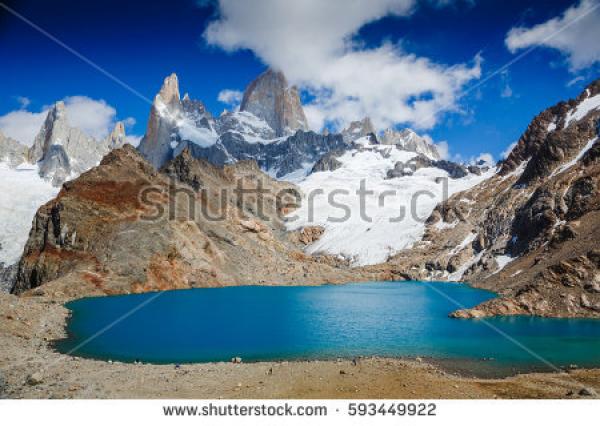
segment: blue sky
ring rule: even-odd
[[[453,154],[459,154],[466,159],[484,152],[491,152],[497,159],[505,148],[519,137],[535,114],[558,101],[577,96],[586,85],[598,76],[598,62],[574,65],[565,51],[541,46],[483,84],[481,82],[527,49],[508,49],[506,41],[507,33],[514,27],[529,28],[559,16],[578,1],[456,1],[447,6],[432,0],[422,2],[401,13],[383,13],[383,19],[366,19],[352,35],[353,52],[367,52],[386,43],[401,51],[401,57],[427,58],[429,69],[442,69],[443,73],[461,66],[467,71],[475,70],[478,54],[482,58],[478,76],[464,78],[452,92],[452,107],[436,113],[435,122],[418,130],[432,136],[435,141],[447,141]],[[225,30],[209,45],[205,36],[206,26],[224,17],[224,10],[215,2],[185,0],[161,1],[65,1],[21,0],[5,3],[43,29],[149,98],[153,98],[165,76],[174,71],[178,74],[182,91],[204,102],[215,115],[227,106],[216,99],[222,89],[240,90],[269,64],[294,64],[287,51],[276,45],[270,50],[253,49],[252,44],[261,45],[262,40],[248,41],[246,46],[227,46]],[[149,105],[19,19],[0,9],[0,57],[4,58],[0,91],[0,116],[22,108],[35,112],[59,99],[78,95],[104,101],[115,109],[119,119],[131,117],[136,121],[128,130],[133,134],[143,135],[149,110]],[[298,81],[309,80],[319,70],[311,70],[309,64],[293,78]],[[330,118],[346,110],[337,104],[322,115]],[[408,122],[398,122],[398,126],[414,126],[414,113],[407,112]],[[387,105],[376,98],[367,104],[383,108]],[[374,111],[384,121],[390,119],[388,111]],[[332,84],[330,77],[322,77],[318,85]],[[427,100],[428,88],[414,97]],[[407,79],[415,78],[415,86],[421,84],[418,74]],[[25,107],[19,99],[24,97],[31,102]],[[337,22],[335,16],[328,16],[332,23]],[[298,58],[303,59],[302,50],[298,50]],[[307,102],[315,96],[305,95]]]

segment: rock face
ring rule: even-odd
[[[109,137],[102,141],[97,141],[86,135],[80,130],[69,126],[64,102],[57,102],[49,111],[45,121],[33,144],[28,153],[28,162],[39,164],[40,176],[51,181],[55,186],[59,186],[66,180],[77,176],[93,167],[112,149],[122,146],[125,142],[125,136],[123,123],[118,123]]]
[[[27,161],[28,152],[28,148],[17,141],[11,138],[7,137],[0,132],[0,161],[7,162],[11,167],[15,167],[24,162]]]
[[[240,107],[240,111],[246,111],[263,120],[272,128],[278,137],[286,136],[294,133],[298,130],[308,131],[309,127],[300,101],[297,89],[290,86],[282,72],[269,69],[252,81],[246,89]]]
[[[590,85],[577,99],[557,104],[535,117],[509,156],[499,166],[497,174],[470,190],[456,194],[435,209],[429,219],[424,239],[427,245],[395,257],[392,262],[404,270],[413,271],[413,278],[463,280],[498,293],[500,297],[475,308],[456,312],[456,317],[474,317],[521,314],[547,316],[571,316],[600,317],[600,253],[598,249],[600,238],[600,194],[597,189],[600,178],[600,150],[599,133],[600,111],[600,79]]]
[[[391,130],[393,129],[386,129],[381,138],[381,143],[385,145],[395,145],[404,150],[421,154],[436,160],[442,159],[436,147],[426,139],[420,136],[411,129],[405,129],[401,131]]]
[[[185,147],[186,143],[193,143],[203,147],[208,147],[214,144],[217,138],[214,119],[200,101],[192,100],[186,95],[182,101],[180,97],[178,77],[172,74],[165,79],[159,92],[155,97],[151,109],[146,132],[141,141],[138,149],[151,164],[158,168],[162,167],[166,162],[172,159],[176,148],[181,144],[180,152]]]
[[[349,126],[341,132],[344,138],[344,139],[348,144],[360,138],[365,137],[372,135],[376,135],[376,131],[369,117],[365,117],[363,120],[351,122]]]
[[[328,153],[323,156],[316,162],[311,171],[313,173],[324,171],[332,171],[336,170],[342,166],[342,162],[337,158],[344,154],[345,150],[336,150]]]
[[[432,160],[421,153],[418,156],[405,163],[403,162],[397,162],[392,170],[388,170],[387,175],[388,179],[407,176],[412,176],[414,172],[422,168],[433,167],[441,169],[448,172],[448,176],[452,179],[459,179],[465,177],[470,173],[481,175],[481,169],[476,166],[470,166],[468,169],[466,166],[446,160]]]
[[[0,292],[10,293],[13,288],[16,277],[17,269],[17,264],[8,266],[4,265],[4,263],[0,262]]]
[[[130,146],[126,146],[108,154],[96,168],[65,184],[56,199],[41,207],[35,217],[29,239],[19,265],[14,292],[18,294],[34,289],[66,298],[167,289],[247,284],[277,284],[337,282],[350,281],[363,274],[359,271],[352,271],[337,260],[329,257],[312,258],[301,253],[301,244],[289,238],[280,217],[296,207],[299,196],[292,185],[275,181],[262,172],[254,162],[244,161],[220,168],[194,158],[185,150],[164,168],[162,173],[158,172]],[[240,200],[237,188],[253,193]],[[259,187],[269,192],[260,197],[254,195]],[[365,278],[376,279],[380,275],[363,273]],[[259,208],[258,197],[263,199]]]

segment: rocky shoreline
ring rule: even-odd
[[[0,393],[3,398],[265,398],[540,398],[595,398],[600,387],[600,369],[572,370],[562,373],[532,373],[503,378],[477,378],[450,365],[430,360],[415,359],[369,358],[309,361],[238,363],[219,363],[172,365],[135,364],[87,359],[59,354],[52,349],[52,342],[63,337],[68,311],[62,304],[43,296],[16,297],[12,295],[0,294]]]

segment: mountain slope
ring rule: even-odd
[[[417,278],[465,280],[477,286],[497,291],[502,297],[477,308],[456,313],[461,316],[482,316],[500,314],[525,314],[563,316],[598,316],[600,312],[599,236],[600,198],[598,191],[600,145],[598,141],[600,114],[600,79],[590,85],[577,99],[560,103],[543,112],[534,119],[506,160],[499,165],[497,174],[468,191],[457,194],[437,207],[429,219],[422,249],[400,253],[391,262],[411,272]]]
[[[425,228],[424,221],[443,199],[445,191],[450,194],[470,188],[490,176],[491,172],[483,173],[480,168],[474,167],[478,174],[470,173],[465,167],[449,162],[440,162],[406,149],[400,144],[382,145],[368,135],[353,142],[352,148],[330,153],[317,163],[308,177],[299,179],[297,183],[303,193],[303,203],[288,221],[288,228],[293,230],[317,226],[324,230],[323,235],[315,242],[308,246],[307,251],[313,254],[323,253],[341,256],[356,266],[370,265],[386,262],[389,257],[402,250],[409,249],[422,238]],[[434,147],[419,146],[415,150],[432,153]],[[455,169],[461,170],[462,174],[455,173]]]
[[[302,245],[294,235],[286,232],[279,216],[295,205],[274,196],[281,193],[292,194],[296,191],[292,185],[275,181],[260,171],[254,162],[242,162],[220,168],[193,157],[185,150],[159,173],[130,146],[109,153],[99,166],[65,184],[57,197],[39,209],[19,267],[14,292],[19,294],[43,285],[41,291],[69,297],[136,292],[181,288],[249,284],[289,285],[300,283],[347,282],[359,278],[368,279],[379,278],[377,274],[350,270],[345,263],[330,257],[311,258],[300,253]],[[236,197],[234,189],[255,190],[260,186],[267,191],[262,211],[257,206],[256,196],[249,195],[242,201]]]
[[[75,178],[83,172],[97,165],[105,154],[111,150],[122,146],[125,142],[125,132],[123,123],[117,122],[114,129],[103,141],[96,141],[78,129],[70,126],[64,104],[58,101],[49,111],[32,147],[27,147],[0,134],[0,268],[10,266],[19,260],[31,229],[31,221],[37,209],[56,195],[64,181]]]

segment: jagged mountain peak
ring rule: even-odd
[[[4,162],[8,163],[12,167],[19,165],[27,160],[27,154],[28,148],[24,145],[14,139],[6,136],[0,131],[0,162]]]
[[[115,124],[114,128],[105,140],[106,145],[111,149],[122,147],[126,142],[126,136],[124,122],[120,121]]]
[[[519,184],[527,184],[532,180],[547,176],[562,163],[580,152],[592,138],[598,135],[598,123],[600,116],[600,78],[589,85],[577,98],[566,101],[562,101],[538,114],[531,122],[507,157],[500,164],[499,174],[505,176],[521,167],[523,171]]]
[[[172,104],[176,103],[180,101],[179,84],[177,75],[174,72],[164,79],[163,84],[157,96],[166,104]]]
[[[419,153],[440,161],[441,157],[436,147],[426,138],[419,135],[414,130],[407,128],[402,130],[386,129],[383,133],[381,140],[381,143],[385,145],[395,145],[406,151]]]
[[[244,93],[240,107],[240,111],[246,111],[251,113],[263,120],[274,130],[277,136],[284,136],[293,134],[296,130],[309,130],[307,120],[300,99],[297,88],[289,85],[285,76],[282,72],[269,68],[248,85]]]
[[[376,134],[376,131],[371,121],[370,117],[365,117],[361,120],[353,121],[341,132],[347,142],[351,142],[360,138],[367,136],[371,134]]]
[[[45,120],[30,149],[27,156],[29,162],[38,164],[40,177],[53,182],[51,183],[56,186],[61,185],[65,180],[73,178],[86,171],[98,164],[102,157],[112,149],[122,146],[125,142],[125,130],[122,122],[117,122],[114,129],[103,141],[97,141],[77,128],[73,127],[69,124],[67,110],[64,102],[59,101],[49,109]]]

